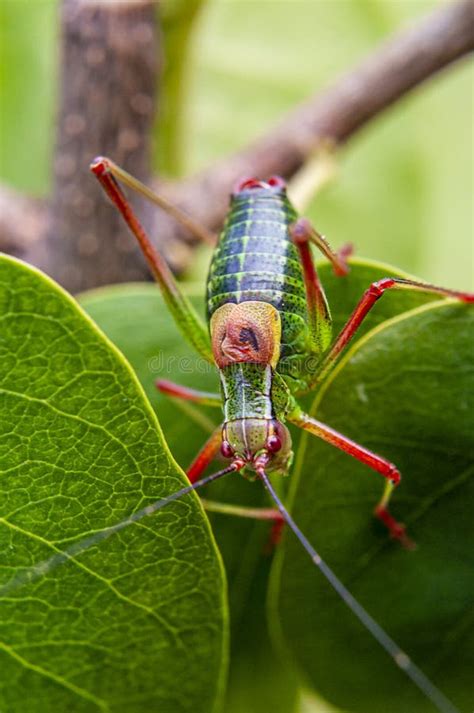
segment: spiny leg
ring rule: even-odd
[[[311,384],[312,389],[324,379],[334,366],[338,357],[351,339],[366,316],[381,296],[389,289],[403,289],[419,291],[434,294],[438,294],[445,297],[452,297],[467,303],[474,303],[474,294],[443,288],[430,284],[407,279],[391,278],[385,278],[371,284],[365,292],[343,328],[319,366],[317,373]]]
[[[399,485],[401,476],[396,466],[385,459],[353,441],[347,437],[323,423],[317,420],[300,410],[298,410],[288,416],[290,422],[327,442],[355,458],[383,476],[387,482],[381,499],[374,509],[375,516],[382,521],[389,531],[390,535],[408,549],[412,549],[415,545],[406,534],[404,526],[396,521],[388,509],[389,499],[395,487]]]
[[[315,350],[319,353],[325,350],[331,340],[332,324],[330,312],[326,296],[315,267],[307,235],[301,225],[301,220],[290,227],[290,233],[293,241],[298,250],[302,266],[308,307],[309,325]]]
[[[213,363],[213,358],[208,333],[204,323],[200,320],[189,301],[182,293],[167,263],[154,247],[118,184],[113,174],[118,168],[106,158],[99,157],[91,165],[91,170],[97,178],[111,200],[117,207],[139,244],[147,261],[153,275],[160,287],[164,298],[177,324],[185,337],[206,360]],[[118,174],[123,178],[123,171]]]

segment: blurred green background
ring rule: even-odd
[[[183,81],[177,93],[169,62],[160,101],[165,122],[157,122],[156,165],[174,174],[193,172],[262,133],[286,111],[353,65],[391,33],[440,4],[429,0],[211,0],[206,3],[167,0],[161,9],[167,22],[188,7],[190,12],[202,5],[193,28]],[[473,152],[472,118],[473,82],[472,64],[466,62],[431,80],[355,137],[341,157],[340,176],[318,196],[308,213],[335,246],[349,240],[356,244],[357,254],[390,262],[427,280],[451,287],[472,288],[473,186],[472,160]],[[58,58],[58,0],[3,0],[0,11],[0,179],[17,188],[46,195],[50,184]],[[173,112],[180,132],[174,153],[159,150],[167,133]],[[183,33],[175,30],[167,35],[168,58],[183,56]]]

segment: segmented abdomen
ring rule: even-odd
[[[229,302],[237,303],[253,300],[259,300],[271,303],[279,311],[282,321],[282,358],[302,351],[302,343],[306,341],[307,329],[306,294],[298,252],[290,238],[288,226],[296,220],[297,215],[283,191],[261,189],[239,193],[233,197],[230,211],[211,263],[207,287],[208,318],[222,305]]]

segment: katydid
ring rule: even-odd
[[[337,254],[305,218],[299,218],[288,197],[284,180],[276,175],[265,181],[250,178],[241,180],[232,195],[230,209],[212,258],[207,283],[208,330],[182,294],[170,270],[147,236],[120,188],[117,179],[150,197],[150,191],[107,158],[99,157],[91,164],[91,169],[137,239],[174,318],[185,337],[203,357],[217,366],[221,383],[221,395],[201,392],[166,381],[156,383],[162,392],[174,397],[223,408],[224,420],[204,445],[186,472],[191,485],[172,496],[172,500],[226,474],[239,471],[247,476],[261,480],[274,502],[274,509],[252,509],[213,503],[209,507],[215,510],[251,517],[274,520],[276,534],[284,523],[291,529],[315,564],[357,617],[439,711],[452,713],[456,709],[353,597],[321,558],[294,521],[278,496],[268,476],[287,475],[293,458],[291,437],[285,422],[295,425],[330,443],[365,464],[386,480],[381,500],[375,505],[374,513],[386,526],[390,535],[408,549],[414,546],[403,525],[396,521],[389,509],[389,499],[401,476],[396,466],[305,413],[295,398],[316,388],[334,367],[339,357],[376,301],[388,290],[417,290],[474,303],[474,295],[412,280],[385,278],[369,286],[336,339],[332,341],[329,307],[312,258],[311,243],[330,260],[337,275],[343,277],[348,273],[347,257],[351,250],[345,247]],[[228,467],[212,476],[201,477],[218,453],[230,461]],[[191,221],[186,217],[182,221],[189,229]],[[180,221],[179,212],[174,208],[173,215]],[[157,509],[166,504],[167,500],[156,504]]]
[[[204,445],[187,471],[191,484],[182,494],[234,470],[261,480],[275,504],[274,510],[241,508],[213,503],[214,510],[275,521],[275,533],[284,524],[289,526],[313,561],[352,611],[438,710],[447,713],[456,709],[353,597],[321,558],[293,520],[276,493],[268,477],[288,474],[293,457],[291,438],[285,421],[314,434],[362,462],[385,479],[385,488],[373,512],[386,526],[390,535],[408,549],[414,546],[405,529],[389,512],[389,499],[401,476],[395,465],[303,412],[295,397],[314,389],[328,374],[374,304],[388,290],[418,290],[473,303],[474,295],[411,280],[385,278],[369,286],[338,336],[332,341],[329,307],[312,258],[312,243],[331,261],[336,274],[342,277],[348,272],[347,257],[351,250],[344,248],[337,254],[306,219],[298,217],[287,196],[285,181],[276,175],[263,182],[254,178],[240,180],[232,196],[230,210],[212,258],[207,283],[207,303],[208,331],[181,293],[166,263],[154,248],[127,201],[116,179],[149,195],[149,191],[108,159],[100,157],[93,162],[91,169],[137,239],[174,318],[185,337],[204,358],[215,363],[219,371],[222,396],[196,391],[165,381],[157,382],[158,389],[171,396],[204,404],[223,405],[224,421]],[[223,471],[198,480],[219,452],[231,462]]]
[[[336,274],[345,279],[349,248],[335,252],[305,218],[299,218],[287,197],[285,181],[277,176],[264,181],[253,178],[241,180],[232,195],[230,210],[212,259],[207,285],[208,327],[201,321],[181,291],[165,261],[154,248],[119,186],[118,180],[151,198],[205,241],[211,237],[209,232],[153,194],[111,161],[100,156],[91,164],[92,170],[137,239],[172,314],[182,332],[201,356],[218,367],[221,383],[221,395],[202,392],[164,381],[157,382],[159,390],[171,396],[201,404],[223,406],[224,420],[207,441],[186,472],[191,484],[45,561],[34,570],[39,575],[181,497],[235,471],[262,482],[275,507],[258,509],[208,502],[208,509],[273,521],[275,542],[283,524],[290,528],[312,560],[347,605],[396,663],[441,713],[455,713],[457,709],[353,597],[308,541],[278,496],[268,476],[281,477],[290,471],[293,454],[288,422],[323,439],[369,467],[386,480],[382,496],[374,509],[375,516],[386,526],[389,535],[409,550],[415,544],[389,510],[389,499],[401,476],[395,465],[302,411],[296,398],[316,388],[326,378],[372,306],[388,290],[413,289],[474,303],[473,295],[411,280],[386,278],[369,286],[342,330],[333,342],[329,307],[312,258],[312,243],[331,261]],[[224,469],[204,477],[205,470],[219,453],[230,462]]]

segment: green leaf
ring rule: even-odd
[[[472,352],[474,313],[467,305],[446,302],[426,306],[394,319],[370,333],[354,346],[316,398],[313,410],[317,418],[399,465],[404,479],[392,500],[393,515],[405,523],[418,548],[409,552],[388,538],[385,528],[371,516],[383,487],[380,477],[345,454],[310,436],[303,437],[294,472],[290,503],[295,521],[356,598],[463,712],[472,708],[472,662],[474,653],[471,610],[474,579],[472,512],[474,423]],[[336,706],[359,713],[427,712],[434,710],[356,620],[312,564],[290,534],[279,551],[272,576],[271,607],[273,623],[281,641],[312,685]]]
[[[218,390],[217,374],[192,353],[170,316],[158,290],[154,285],[129,285],[99,289],[83,295],[81,301],[85,308],[130,360],[159,414],[167,440],[174,455],[183,467],[187,466],[221,416],[217,409],[199,409],[164,397],[155,391],[154,379],[165,378],[199,389]],[[282,662],[271,646],[266,626],[265,597],[269,557],[262,554],[268,541],[268,525],[220,515],[211,515],[213,528],[225,562],[229,584],[232,652],[226,712],[244,710],[248,713],[259,713],[263,710],[289,712],[296,693],[296,679],[291,666]],[[340,329],[365,289],[375,280],[385,276],[407,276],[389,266],[354,259],[349,278],[336,278],[327,264],[321,264],[318,268],[327,292],[333,315],[335,333]],[[429,296],[418,293],[399,292],[388,295],[379,302],[360,330],[360,335],[391,317],[431,300]],[[238,477],[225,479],[212,487],[212,499],[253,506],[266,505],[263,489]],[[202,311],[204,288],[187,286],[187,292],[196,307]],[[294,434],[297,443],[299,432]]]
[[[165,444],[157,419],[127,362],[70,297],[41,273],[11,258],[0,257],[0,485],[0,668],[0,709],[13,713],[54,711],[127,713],[154,710],[166,713],[214,710],[225,670],[226,622],[223,573],[208,523],[194,493],[80,552],[58,567],[43,567],[43,574],[28,575],[29,568],[107,528],[187,483]]]

